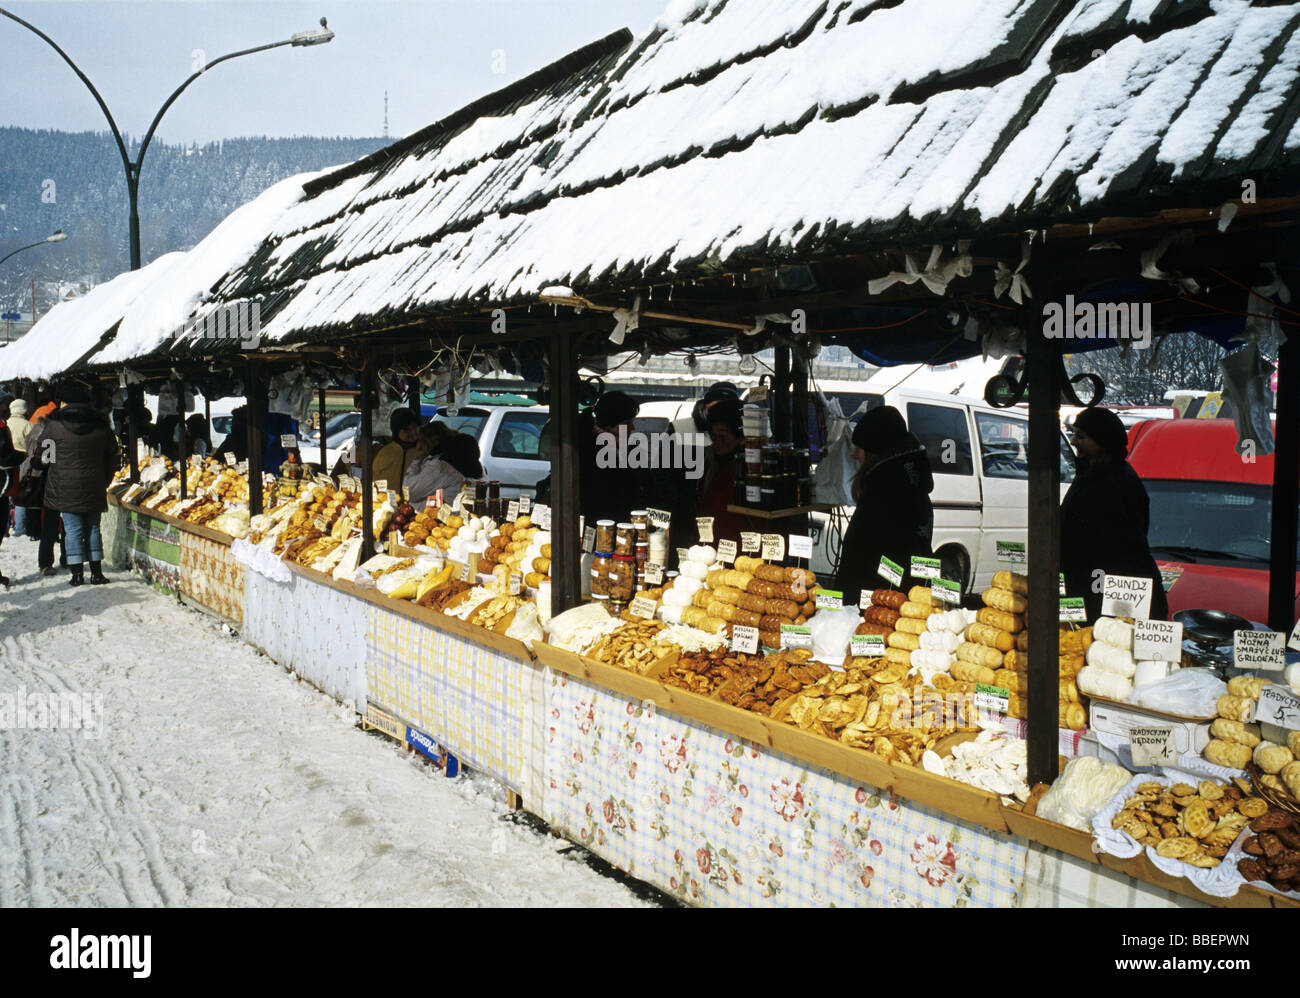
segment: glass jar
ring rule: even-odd
[[[593,559],[590,572],[591,583],[590,588],[592,597],[603,597],[608,598],[610,594],[610,572],[612,564],[612,556],[606,553],[597,553]]]
[[[760,480],[760,497],[759,508],[769,512],[778,508],[776,504],[778,475],[764,475]]]
[[[781,474],[796,475],[796,468],[795,449],[792,443],[783,443],[779,445],[781,465]]]
[[[639,576],[643,574],[646,566],[649,562],[649,546],[647,541],[638,541],[636,545],[636,550],[635,557]]]
[[[812,477],[803,477],[796,480],[796,505],[800,507],[805,507],[811,505],[813,501],[812,496]]]
[[[797,477],[793,474],[782,474],[778,479],[776,493],[776,509],[787,509],[796,505],[796,489]]]
[[[615,543],[615,522],[611,520],[598,520],[596,524],[595,547],[596,552],[613,552]]]
[[[781,456],[779,446],[770,444],[763,447],[761,451],[761,473],[764,478],[781,474]]]
[[[636,528],[637,532],[637,542],[638,544],[648,541],[649,527],[648,511],[644,510],[633,510],[630,515],[629,519]]]
[[[613,550],[614,557],[621,557],[634,558],[638,534],[636,526],[628,521],[617,524]]]
[[[608,580],[608,594],[611,601],[618,603],[626,603],[630,602],[636,590],[637,569],[635,557],[614,556],[609,569]]]
[[[483,516],[487,514],[487,481],[478,481],[474,483],[473,514],[476,516]]]
[[[746,487],[748,483],[748,479],[739,475],[734,478],[733,499],[733,503],[737,505],[742,505],[746,504]]]
[[[810,476],[812,472],[811,455],[810,449],[804,448],[796,450],[795,455],[795,472],[799,478],[806,478]]]
[[[761,438],[753,437],[744,438],[741,454],[745,467],[745,476],[755,479],[763,473],[762,464],[762,448],[766,441]]]

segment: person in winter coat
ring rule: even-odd
[[[44,502],[45,508],[61,514],[71,575],[70,584],[78,587],[84,583],[84,564],[90,562],[92,584],[103,584],[109,581],[102,573],[102,544],[99,527],[100,517],[107,507],[106,489],[120,462],[116,441],[106,417],[89,405],[89,393],[79,384],[63,387],[60,393],[62,406],[48,417],[37,446],[38,459],[48,468]]]
[[[32,431],[32,423],[27,419],[28,405],[24,399],[15,397],[10,404],[10,413],[8,419],[8,426],[13,448],[20,453],[25,454],[28,438]],[[14,505],[14,536],[35,538],[39,535],[29,527],[26,507]]]
[[[60,548],[59,567],[66,567],[66,549],[61,540],[61,518],[57,512],[42,507],[30,507],[25,510],[28,536],[39,541],[38,554],[38,567],[43,575],[51,576],[57,574],[54,565],[54,546],[57,541]],[[39,459],[37,447],[46,424],[46,417],[32,419],[32,430],[27,439],[26,457],[20,471],[20,482],[34,466],[38,468],[43,476],[47,474]],[[40,499],[43,504],[43,486]]]
[[[372,477],[374,481],[385,481],[390,489],[397,489],[404,480],[406,472],[414,455],[414,449],[419,437],[419,417],[409,408],[402,407],[393,410],[390,417],[391,440],[379,448],[372,461]]]
[[[919,439],[908,431],[902,415],[893,406],[879,406],[863,415],[853,431],[854,458],[861,464],[851,489],[856,506],[841,548],[835,588],[843,592],[845,605],[858,605],[861,590],[871,590],[884,585],[878,573],[882,557],[887,557],[908,572],[912,557],[932,555],[933,509],[929,496],[934,486],[927,454]]]
[[[1093,408],[1082,411],[1076,418],[1072,435],[1079,470],[1060,507],[1060,562],[1067,595],[1083,598],[1089,624],[1101,615],[1104,574],[1152,578],[1151,619],[1167,619],[1168,604],[1160,572],[1148,547],[1149,499],[1138,475],[1127,461],[1127,433],[1119,417],[1109,410]]]
[[[461,488],[464,481],[480,479],[483,475],[476,438],[467,434],[457,433],[444,423],[431,421],[420,428],[418,441],[414,451],[416,456],[410,465],[401,484],[409,491],[411,505],[418,510],[424,509],[430,496],[440,489],[444,491],[444,501],[450,503]]]
[[[23,454],[13,446],[9,428],[5,421],[12,399],[8,396],[0,396],[0,543],[8,535],[9,525],[9,513],[13,498],[16,494]],[[0,572],[0,585],[7,587],[10,580]]]
[[[725,539],[739,541],[741,532],[761,530],[762,524],[747,516],[729,511],[727,507],[735,502],[735,483],[736,453],[743,443],[742,407],[738,398],[732,396],[716,400],[706,408],[705,419],[712,445],[699,486],[699,493],[694,512],[695,517],[713,517],[713,533],[715,541]]]

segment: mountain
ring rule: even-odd
[[[108,279],[129,267],[128,208],[124,171],[116,143],[107,132],[67,132],[0,127],[0,257],[61,229],[69,234],[67,241],[26,251],[0,266],[0,306],[31,309],[31,280],[36,281],[38,311],[43,313],[55,303],[59,281],[89,285]],[[154,138],[144,160],[140,189],[141,256],[145,264],[167,252],[190,249],[227,215],[284,177],[354,161],[391,141],[380,138],[254,138],[227,139],[206,145],[167,145]],[[127,149],[134,158],[139,140],[127,136]]]

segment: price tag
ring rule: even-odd
[[[295,450],[298,446],[298,441],[296,435],[290,434],[285,434],[280,436],[280,445],[286,450]]]
[[[1128,733],[1133,765],[1138,768],[1172,764],[1177,762],[1178,754],[1173,727],[1169,725],[1145,725],[1131,727]]]
[[[511,573],[509,577],[509,594],[513,596],[518,596],[522,589],[522,576],[518,573]]]
[[[1255,721],[1273,724],[1291,730],[1300,730],[1300,699],[1277,684],[1266,684],[1261,691],[1255,711]]]
[[[1282,671],[1286,666],[1284,642],[1286,637],[1280,632],[1245,630],[1236,630],[1234,634],[1234,665],[1237,669],[1252,671]]]
[[[940,576],[940,559],[915,556],[911,558],[910,571],[912,578],[937,580]]]
[[[1058,581],[1059,595],[1063,596],[1067,594],[1066,593],[1065,584],[1063,574],[1058,574]]]
[[[781,629],[781,650],[801,649],[812,649],[811,627],[807,625],[796,625],[782,624]]]
[[[745,503],[752,505],[758,505],[761,501],[761,487],[756,485],[745,485]]]
[[[784,559],[785,553],[785,541],[782,535],[764,533],[762,537],[761,555],[764,560],[773,561],[780,561]]]
[[[1150,578],[1105,575],[1104,580],[1101,613],[1108,616],[1149,619],[1152,591],[1152,582]]]
[[[1290,636],[1287,646],[1290,650],[1300,651],[1300,621],[1298,621]]]
[[[731,649],[732,653],[755,654],[758,648],[759,634],[758,628],[741,625],[735,625],[732,630]]]
[[[688,561],[689,550],[686,548],[676,548],[679,564],[680,565]]]
[[[872,590],[864,588],[860,591],[859,608],[865,610],[872,606]]]
[[[932,599],[954,605],[959,605],[961,601],[961,588],[959,583],[939,578],[931,579],[931,595]]]
[[[884,656],[886,647],[884,635],[853,635],[850,640],[850,647],[851,655],[856,658],[880,658]]]
[[[1086,611],[1083,599],[1079,597],[1060,597],[1059,621],[1063,623],[1082,623],[1086,621]]]
[[[436,515],[439,522],[445,525],[449,520],[452,514],[451,506],[443,505],[438,510]]]
[[[410,501],[410,490],[408,486],[403,486],[401,492],[403,501],[408,502]]]
[[[996,557],[999,562],[1009,564],[1027,564],[1027,548],[1025,542],[996,541]]]
[[[839,591],[834,591],[818,587],[815,591],[815,606],[819,609],[824,609],[839,610],[843,608],[843,593]]]
[[[507,520],[512,522],[518,519],[520,512],[520,504],[518,500],[510,500],[507,505]]]
[[[329,529],[328,525],[323,517],[314,517],[313,524],[314,528],[322,533],[328,533]]]
[[[671,520],[671,513],[667,511],[650,508],[646,509],[649,524],[654,527],[667,530],[670,526]]]
[[[901,584],[903,573],[902,567],[887,557],[882,557],[878,569],[878,574],[893,586],[897,587]]]
[[[593,553],[596,531],[595,527],[585,528],[583,533],[582,546],[583,553]]]
[[[386,479],[382,480],[376,480],[374,483],[374,488],[377,493],[382,494],[388,492],[388,484]]]
[[[392,491],[387,491],[387,501],[395,506],[398,500],[397,493]]]
[[[744,460],[749,464],[758,464],[761,459],[761,453],[759,449],[755,448],[746,448],[744,451]]]
[[[749,554],[758,553],[761,549],[761,534],[756,532],[743,531],[741,535],[740,549],[742,553]]]
[[[718,542],[717,547],[717,557],[718,561],[726,564],[733,564],[737,553],[737,546],[735,541],[729,540],[723,540]]]
[[[459,577],[460,581],[467,583],[471,582],[473,578],[472,566],[468,561],[462,565]]]
[[[663,566],[655,563],[648,563],[645,568],[643,574],[643,580],[647,585],[654,586],[662,585],[663,581]]]
[[[1133,656],[1136,661],[1153,660],[1177,663],[1181,661],[1183,624],[1176,622],[1137,619],[1135,623],[1133,643]]]
[[[635,596],[632,600],[629,606],[629,612],[632,616],[645,619],[653,619],[657,605],[653,599],[641,596]]]
[[[813,547],[811,537],[806,535],[796,535],[792,534],[788,536],[788,547],[789,553],[791,558],[811,559]]]
[[[248,471],[248,463],[246,459],[237,463],[235,467],[238,474],[243,475],[247,475]]]
[[[1009,691],[1005,688],[982,684],[977,684],[973,700],[975,708],[979,711],[1005,714],[1009,704]]]
[[[518,500],[518,509],[519,515],[528,515],[533,507],[531,496],[521,495]]]
[[[696,522],[699,541],[703,544],[713,543],[714,538],[713,529],[714,517],[697,517]]]
[[[225,463],[229,466],[234,467],[237,463],[235,454],[232,452],[227,452],[224,456]]]
[[[542,504],[538,504],[533,507],[532,518],[539,528],[543,530],[551,530],[551,510],[549,506]]]

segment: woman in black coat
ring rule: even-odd
[[[38,460],[47,467],[44,507],[61,514],[64,526],[66,554],[71,571],[71,586],[83,584],[84,562],[90,562],[92,585],[109,582],[102,573],[102,546],[99,523],[101,514],[107,509],[106,489],[120,462],[116,441],[105,415],[92,408],[86,388],[73,384],[60,390],[61,407],[48,416],[36,449]]]
[[[853,432],[854,456],[862,466],[853,481],[852,491],[856,506],[842,545],[835,587],[843,592],[845,605],[857,605],[860,590],[872,590],[884,584],[878,573],[882,557],[889,557],[907,574],[912,556],[932,555],[933,509],[929,496],[934,486],[927,455],[919,439],[908,431],[902,416],[893,406],[879,406],[862,416]]]
[[[1094,622],[1101,614],[1103,577],[1107,574],[1152,578],[1151,619],[1167,619],[1168,605],[1160,573],[1148,547],[1149,499],[1139,477],[1127,461],[1127,433],[1119,417],[1107,409],[1085,409],[1074,420],[1073,442],[1078,459],[1078,472],[1061,505],[1060,561],[1067,595],[1084,598],[1088,622]]]

